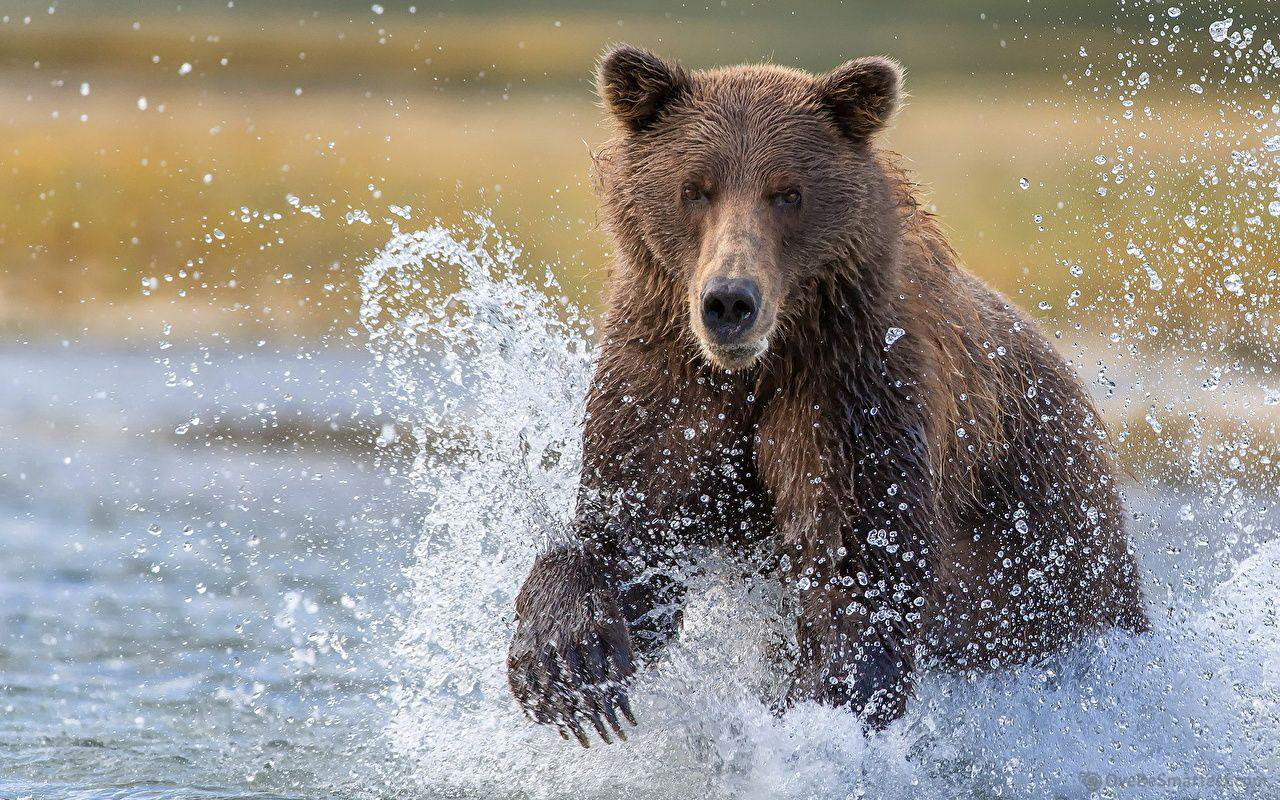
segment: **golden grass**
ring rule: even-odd
[[[930,195],[964,260],[974,271],[1030,308],[1047,299],[1064,318],[1081,318],[1061,301],[1077,285],[1087,296],[1121,291],[1133,265],[1110,265],[1095,228],[1102,212],[1092,193],[1097,171],[1088,159],[1105,132],[1098,108],[1082,103],[1056,84],[1014,83],[969,71],[950,73],[936,65],[990,43],[980,37],[962,46],[946,43],[946,25],[920,25],[898,39],[891,16],[791,28],[751,19],[729,26],[717,18],[671,23],[577,13],[556,27],[546,15],[430,18],[384,25],[313,19],[141,21],[56,19],[35,36],[13,26],[0,26],[1,75],[0,208],[0,323],[32,328],[89,324],[107,334],[164,318],[180,333],[218,328],[231,335],[345,329],[355,317],[357,267],[388,235],[387,218],[407,228],[485,208],[525,246],[527,261],[553,263],[571,297],[593,303],[609,258],[588,182],[589,150],[606,136],[585,74],[604,43],[624,38],[657,46],[701,64],[755,57],[766,40],[779,61],[831,61],[889,40],[910,54],[912,98],[888,138]],[[1164,123],[1173,131],[1146,147],[1171,146],[1217,124],[1214,108],[1181,105]],[[1064,200],[1075,216],[1070,224],[1039,225]],[[1172,314],[1204,315],[1204,304],[1174,297]],[[1076,281],[1063,263],[1104,264]],[[321,220],[290,206],[288,196],[320,207]],[[374,224],[346,224],[352,209],[368,210]],[[390,204],[413,206],[411,223],[390,215]],[[144,278],[158,284],[144,294]]]
[[[589,149],[607,134],[585,89],[573,96],[517,94],[509,99],[442,93],[419,93],[397,103],[347,90],[224,92],[160,90],[148,95],[148,110],[136,109],[139,88],[132,84],[97,83],[86,98],[50,88],[27,103],[11,95],[0,98],[16,114],[0,156],[0,260],[4,317],[63,315],[70,319],[157,309],[156,298],[141,294],[143,278],[159,278],[156,294],[183,309],[176,317],[229,313],[240,322],[307,330],[349,324],[355,306],[353,274],[358,263],[388,238],[387,218],[407,227],[437,218],[457,222],[464,211],[486,208],[525,245],[528,260],[555,263],[571,295],[591,299],[599,289],[608,257],[589,184]],[[888,140],[904,156],[930,195],[968,266],[998,287],[1015,295],[1033,284],[1049,295],[1073,281],[1046,253],[1070,260],[1088,256],[1096,240],[1058,241],[1038,233],[1032,217],[1060,198],[1089,195],[1064,132],[1078,141],[1097,138],[1096,123],[1053,103],[1006,101],[998,105],[918,90]],[[351,209],[367,209],[375,224],[346,224],[343,216]],[[322,220],[298,212],[285,198],[292,195],[303,205],[320,204]],[[390,203],[415,208],[412,224],[388,214]],[[1018,188],[1023,175],[1035,180],[1031,191]]]
[[[596,138],[591,105],[516,101],[501,105],[469,102],[432,95],[401,109],[351,93],[310,92],[300,97],[151,96],[148,112],[136,111],[134,93],[103,86],[53,119],[34,116],[13,127],[0,158],[1,257],[3,261],[4,315],[93,314],[107,307],[157,306],[141,294],[143,277],[158,277],[160,294],[184,306],[274,305],[280,327],[343,324],[354,311],[351,276],[359,261],[388,237],[388,204],[413,205],[416,220],[459,219],[462,211],[490,204],[501,219],[529,239],[533,257],[582,254],[598,258],[601,247],[586,186],[587,137]],[[368,209],[376,224],[346,224],[343,216],[351,209]],[[285,198],[292,194],[302,205],[319,204],[323,220],[296,211]],[[232,309],[240,317],[253,315],[246,309]]]

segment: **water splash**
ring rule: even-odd
[[[540,289],[520,262],[520,251],[482,216],[468,230],[430,229],[396,235],[364,270],[362,320],[397,407],[389,410],[420,445],[408,481],[429,511],[405,592],[407,606],[396,651],[396,713],[387,735],[406,770],[405,780],[422,791],[458,791],[464,796],[726,798],[890,797],[1088,797],[1081,774],[1130,783],[1124,797],[1170,797],[1169,780],[1209,776],[1222,785],[1199,784],[1184,796],[1235,797],[1239,781],[1280,776],[1276,744],[1280,739],[1280,544],[1262,548],[1203,601],[1186,592],[1169,598],[1155,613],[1156,631],[1140,640],[1103,636],[1035,667],[979,679],[926,675],[906,716],[882,734],[867,739],[855,718],[841,711],[805,705],[776,718],[762,699],[777,687],[771,654],[788,627],[777,611],[776,587],[744,581],[729,567],[711,570],[693,590],[682,636],[658,666],[641,675],[633,695],[641,724],[627,744],[584,750],[523,719],[506,688],[504,659],[513,624],[513,598],[538,547],[563,532],[571,514],[580,454],[579,427],[593,360],[590,325],[546,277]]]

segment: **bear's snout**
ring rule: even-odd
[[[758,317],[761,304],[761,294],[759,286],[754,280],[737,278],[717,278],[708,281],[702,293],[701,310],[703,323],[710,338],[719,346],[739,344],[750,335]]]
[[[711,363],[730,370],[745,369],[766,351],[775,323],[782,293],[778,266],[781,237],[767,209],[757,204],[730,198],[708,224],[701,253],[687,290],[689,321],[704,354]]]

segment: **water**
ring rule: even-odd
[[[590,325],[482,219],[468,232],[429,229],[400,235],[364,270],[364,347],[102,349],[36,342],[0,350],[0,439],[6,444],[0,495],[6,526],[0,553],[0,796],[45,798],[448,797],[1085,797],[1088,773],[1101,780],[1271,780],[1255,796],[1274,796],[1280,738],[1280,555],[1268,496],[1214,491],[1128,490],[1157,630],[1146,639],[1102,638],[1037,668],[972,683],[940,675],[926,678],[905,719],[870,740],[848,714],[804,706],[776,719],[761,701],[775,679],[764,650],[785,628],[765,587],[713,569],[698,588],[681,641],[658,668],[642,675],[634,694],[640,725],[627,745],[582,750],[520,716],[506,690],[503,667],[513,596],[537,548],[560,534],[571,511],[582,397],[591,371]],[[1189,789],[1183,796],[1238,796],[1238,785]],[[1130,786],[1123,796],[1169,796],[1166,788]],[[461,291],[438,291],[440,275],[460,275]]]
[[[0,503],[6,523],[0,551],[0,603],[5,619],[0,647],[0,797],[186,797],[198,786],[210,796],[318,796],[360,780],[363,754],[378,748],[376,739],[359,739],[375,725],[387,677],[376,634],[408,552],[399,527],[412,528],[415,513],[366,455],[312,437],[295,446],[286,431],[329,431],[329,421],[360,422],[340,387],[361,383],[365,363],[361,353],[321,352],[304,361],[289,353],[100,351],[38,343],[0,353],[3,389],[0,420],[6,463],[0,471]],[[198,379],[194,387],[166,386],[172,375],[159,358]]]
[[[420,430],[455,431],[454,447],[429,453],[408,476],[432,511],[409,574],[411,610],[401,634],[402,665],[389,735],[396,755],[417,765],[408,779],[425,791],[445,787],[468,796],[708,797],[901,797],[1088,796],[1086,779],[1129,783],[1127,795],[1167,796],[1170,781],[1200,781],[1185,796],[1235,796],[1244,784],[1268,797],[1280,740],[1280,620],[1274,611],[1280,555],[1269,500],[1232,491],[1198,496],[1130,489],[1134,535],[1147,573],[1156,631],[1142,640],[1104,636],[1039,667],[971,683],[935,674],[926,680],[908,714],[884,735],[867,740],[853,717],[830,709],[804,706],[776,719],[761,698],[771,693],[767,648],[786,628],[770,601],[770,590],[720,569],[696,585],[680,643],[658,668],[641,676],[633,696],[642,725],[626,745],[581,751],[523,720],[507,695],[504,662],[514,595],[537,547],[567,528],[577,464],[576,420],[590,367],[580,313],[532,288],[515,251],[481,218],[469,238],[439,228],[398,236],[364,272],[366,319],[380,360],[401,403],[436,395],[411,415]],[[463,291],[432,301],[431,275],[462,273]],[[457,386],[469,401],[462,413],[447,410]],[[425,367],[420,353],[426,341],[442,357]]]

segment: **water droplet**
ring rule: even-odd
[[[1150,264],[1144,263],[1143,266],[1146,271],[1148,278],[1148,285],[1151,290],[1156,291],[1163,289],[1163,282],[1155,270]]]
[[[898,327],[891,327],[886,331],[885,338],[885,343],[886,349],[891,346],[905,334],[905,330]]]
[[[1215,42],[1222,42],[1227,38],[1229,30],[1233,22],[1233,18],[1227,18],[1210,24],[1208,29],[1211,37]]]

